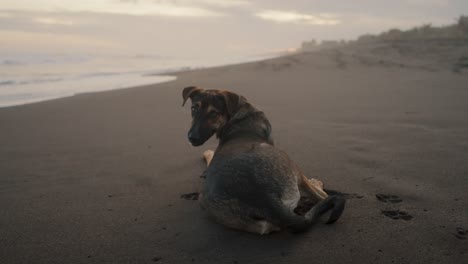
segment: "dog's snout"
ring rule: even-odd
[[[197,132],[193,132],[193,130],[191,130],[188,134],[188,138],[192,146],[199,146],[203,144],[205,140],[203,140],[201,136]]]
[[[195,142],[200,138],[196,135],[192,131],[188,133],[188,137],[189,141],[193,143],[194,142]]]

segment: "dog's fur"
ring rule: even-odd
[[[215,152],[208,150],[203,154],[208,166],[204,174],[206,179],[199,199],[202,207],[219,222],[229,227],[254,233],[265,234],[285,228],[295,231],[303,231],[313,224],[326,211],[331,210],[328,223],[336,222],[344,209],[344,199],[339,196],[328,196],[323,190],[323,185],[319,180],[308,180],[295,163],[290,159],[286,153],[276,148],[271,137],[271,126],[264,113],[258,110],[243,97],[229,91],[207,90],[195,87],[188,87],[183,90],[183,106],[189,97],[192,102],[192,125],[188,134],[189,141],[195,146],[200,146],[215,134],[219,140],[219,144]],[[317,198],[317,204],[302,216],[295,213],[301,194]]]

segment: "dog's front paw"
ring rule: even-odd
[[[207,150],[203,152],[203,155],[204,159],[211,158],[213,157],[214,153],[214,151],[212,150]]]
[[[214,155],[214,151],[212,150],[206,150],[205,152],[204,150],[203,157],[207,164],[207,166],[209,165]]]

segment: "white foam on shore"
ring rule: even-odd
[[[70,79],[50,82],[34,83],[28,83],[20,85],[2,85],[0,92],[0,107],[6,107],[26,104],[67,97],[82,93],[97,92],[120,89],[172,81],[177,78],[173,76],[158,75],[144,76],[140,74],[122,74],[120,75],[97,76],[88,78]]]

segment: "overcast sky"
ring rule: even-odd
[[[168,56],[210,56],[264,54],[298,47],[302,41],[313,39],[349,39],[365,33],[375,33],[394,27],[403,29],[426,23],[440,25],[453,23],[460,14],[468,14],[468,0],[300,0],[296,1],[275,0],[159,0],[0,0],[0,52],[78,52],[152,54]]]

